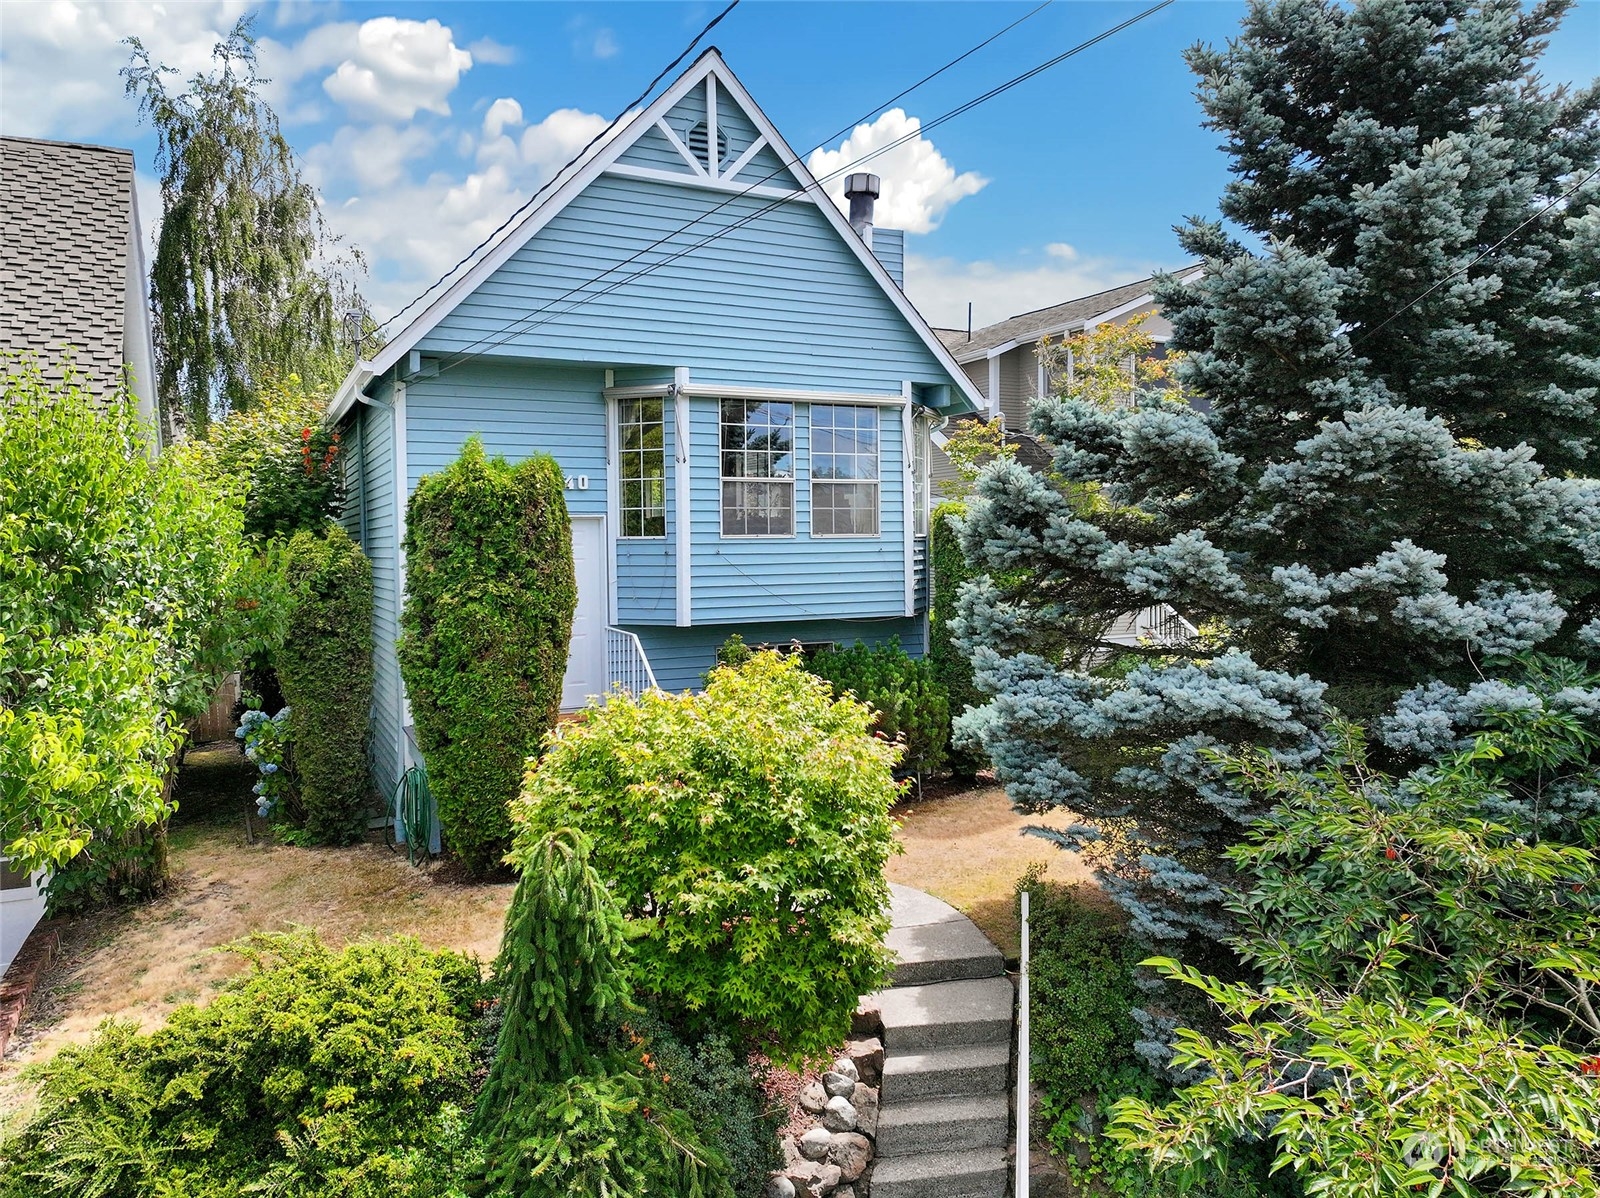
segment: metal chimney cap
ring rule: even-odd
[[[844,193],[847,198],[857,195],[867,195],[877,199],[881,193],[881,180],[877,175],[868,173],[857,173],[846,176]]]

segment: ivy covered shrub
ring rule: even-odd
[[[970,657],[955,643],[950,626],[961,584],[976,573],[967,564],[954,523],[965,511],[961,503],[944,503],[936,507],[930,520],[930,557],[932,569],[932,600],[929,613],[929,637],[927,661],[938,684],[945,689],[949,717],[952,721],[967,709],[981,707],[989,698],[975,686]],[[947,760],[952,773],[959,778],[971,779],[989,764],[979,744],[956,740],[947,725]]]
[[[592,836],[595,867],[611,886],[630,928],[634,984],[690,1026],[717,1026],[762,1040],[779,1060],[821,1051],[844,1040],[859,996],[885,985],[889,974],[886,862],[896,843],[889,810],[898,793],[892,773],[901,749],[872,735],[872,712],[859,700],[832,698],[830,687],[795,658],[761,650],[739,667],[716,667],[700,694],[617,696],[558,729],[541,761],[531,766],[516,816],[519,827],[515,857],[522,864],[546,833],[570,825]]]
[[[937,771],[943,763],[950,725],[949,703],[943,686],[936,681],[930,664],[910,658],[898,644],[886,643],[870,646],[858,642],[851,647],[826,649],[810,659],[809,671],[830,682],[836,695],[852,693],[874,710],[874,731],[905,745],[902,765],[906,770],[919,773]]]
[[[364,835],[368,792],[367,733],[374,681],[372,650],[373,580],[369,559],[341,526],[330,522],[317,532],[299,531],[289,543],[287,569],[292,605],[283,646],[275,656],[277,677],[289,706],[289,728],[304,837],[311,844],[342,845],[358,840]]]
[[[248,1192],[292,1194],[306,1198],[442,1195],[463,1134],[462,1106],[469,1101],[470,1025],[481,984],[476,964],[458,954],[429,951],[413,940],[359,943],[335,953],[306,932],[253,936],[241,949],[254,967],[204,1007],[182,1006],[156,1031],[143,1035],[130,1023],[107,1022],[87,1045],[65,1049],[40,1069],[39,1109],[0,1149],[0,1195],[11,1198],[49,1194],[122,1198],[161,1194],[216,1198]]]
[[[552,457],[537,454],[514,466],[501,458],[488,458],[474,436],[447,470],[422,478],[409,502],[406,534],[407,576],[399,659],[446,846],[476,875],[497,867],[510,843],[509,805],[517,795],[527,757],[535,754],[557,717],[576,600],[576,588],[563,473]]]

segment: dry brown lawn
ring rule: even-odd
[[[1014,902],[1014,885],[1032,863],[1045,867],[1045,880],[1067,883],[1092,881],[1091,871],[1075,856],[1040,838],[1022,833],[1025,825],[1065,828],[1077,819],[1065,811],[1042,816],[1017,816],[1001,787],[990,785],[902,804],[895,813],[901,822],[900,840],[906,852],[891,859],[887,871],[890,880],[929,892],[967,914],[1011,959],[1019,953],[1019,928]]]

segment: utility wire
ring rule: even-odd
[[[1349,343],[1350,350],[1366,341],[1437,290],[1472,268],[1498,250],[1514,237],[1557,205],[1575,194],[1600,173],[1600,167],[1596,167],[1571,187],[1528,216],[1525,220],[1466,264],[1442,278],[1392,313],[1379,323],[1362,332],[1360,336]]]
[[[535,320],[555,306],[585,290],[746,195],[757,185],[753,184],[699,217],[672,231],[629,258],[492,333],[479,337],[439,366],[441,374],[509,339],[617,290],[749,224],[792,199],[785,195],[682,249],[648,265],[591,294],[582,296],[563,311]],[[1165,0],[963,103],[909,133],[863,155],[816,180],[819,184],[829,182],[1010,90],[1173,4],[1175,0]],[[783,169],[798,163],[798,158],[788,161]],[[831,202],[824,196],[817,202]]]
[[[622,269],[735,202],[746,197],[760,186],[788,170],[801,161],[800,157],[785,161],[779,154],[780,161],[777,167],[750,183],[742,190],[731,195],[705,213],[701,213],[620,262],[611,266],[599,276],[570,289],[530,315],[537,315],[552,305],[561,302],[610,274]],[[989,45],[1053,4],[1055,0],[1046,0],[998,30],[982,41],[904,89],[886,101],[827,136],[808,152],[807,156],[852,131],[856,125],[872,119],[894,103],[915,91]],[[481,338],[469,344],[463,352],[468,353],[485,340]],[[517,213],[525,212],[529,206],[525,204]],[[473,254],[484,247],[480,245]],[[512,219],[519,214],[514,213]]]
[[[664,78],[681,64],[701,41],[738,6],[741,0],[732,1],[699,31],[681,53],[656,75],[635,99],[631,101],[601,130],[492,232],[410,302],[362,337],[358,344],[381,332],[432,293],[491,243],[554,186],[568,171],[614,131],[623,119],[640,106]]]

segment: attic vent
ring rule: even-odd
[[[708,128],[703,120],[690,128],[687,134],[686,142],[690,151],[701,164],[709,170],[711,166],[708,156]],[[726,159],[728,148],[728,139],[720,128],[717,134],[718,150],[717,161],[719,165]]]

